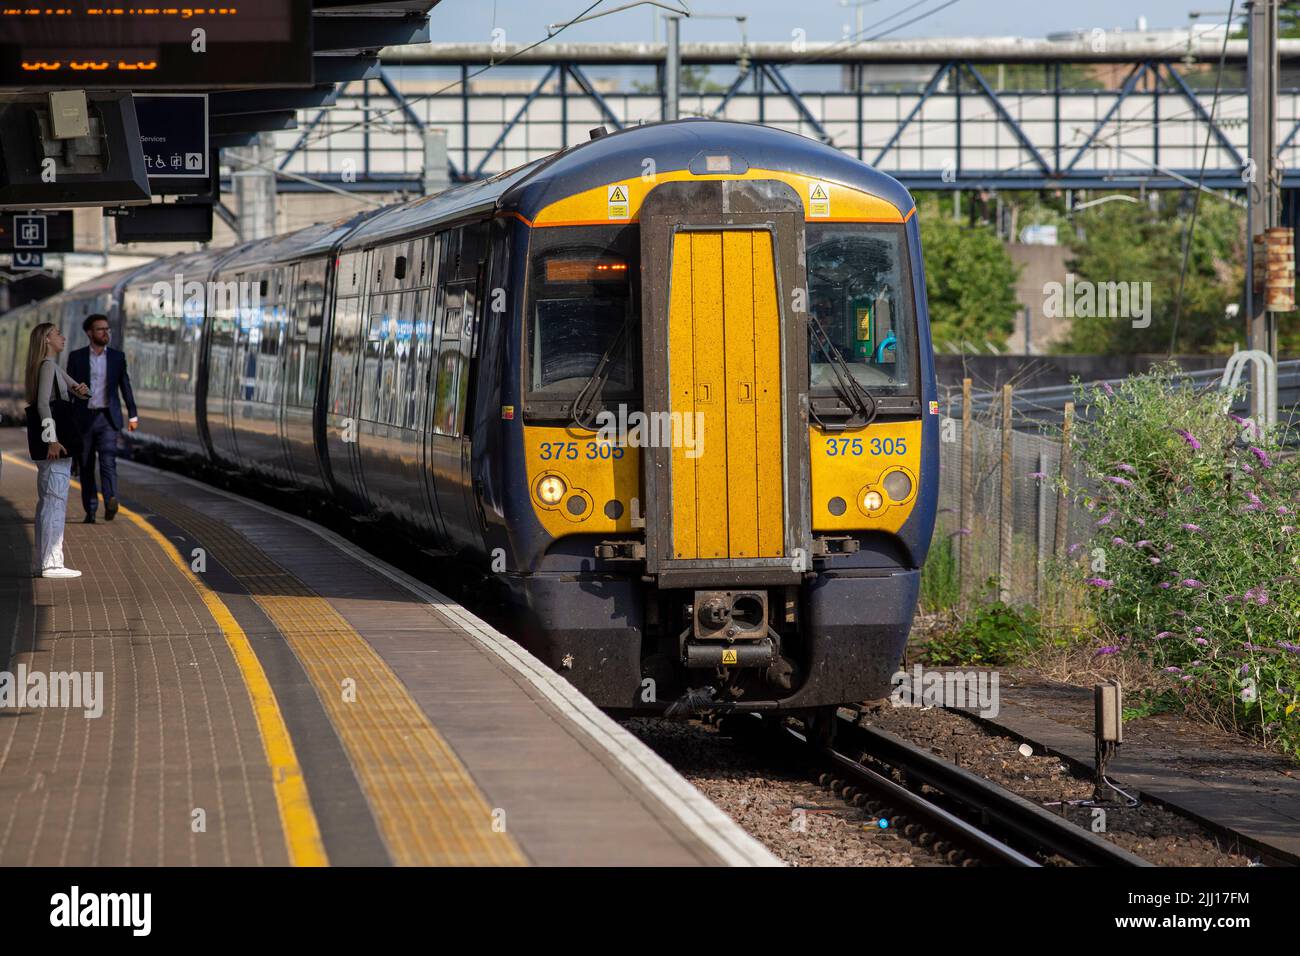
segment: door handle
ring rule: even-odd
[[[752,383],[744,381],[738,382],[739,392],[738,401],[742,403],[753,403],[753,388]]]
[[[711,383],[697,383],[696,390],[696,402],[703,404],[711,402]]]

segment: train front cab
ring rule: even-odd
[[[531,571],[518,579],[531,612],[530,646],[602,706],[615,710],[662,710],[686,696],[744,709],[804,709],[886,695],[909,632],[937,501],[937,404],[914,210],[860,189],[786,173],[750,170],[743,179],[668,173],[650,186],[636,178],[602,185],[543,209],[532,225],[522,346],[523,448],[529,505],[542,528],[523,558]],[[629,198],[628,222],[591,226],[617,191]]]

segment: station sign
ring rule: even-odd
[[[73,252],[74,227],[73,213],[69,211],[58,212],[44,211],[0,212],[0,252],[28,253]]]
[[[0,35],[0,88],[151,89],[215,88],[247,86],[308,86],[312,85],[311,0],[259,0],[255,3],[211,5],[109,5],[81,0],[62,0],[57,4],[7,4],[0,12],[5,25]]]
[[[208,98],[206,94],[135,94],[134,100],[143,156],[152,195],[189,195],[207,192],[210,188],[209,119]]]

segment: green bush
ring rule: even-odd
[[[1178,379],[1172,366],[1128,379],[1116,393],[1105,386],[1083,390],[1079,400],[1091,407],[1091,420],[1075,428],[1075,452],[1094,490],[1069,489],[1091,512],[1093,527],[1080,561],[1090,607],[1109,637],[1096,655],[1134,654],[1170,675],[1185,702],[1205,704],[1300,755],[1300,715],[1296,706],[1300,681],[1300,585],[1297,528],[1300,524],[1300,470],[1294,457],[1283,457],[1276,436],[1263,437],[1247,422],[1223,411],[1223,396],[1215,390],[1198,391]]]
[[[921,576],[920,605],[923,610],[930,613],[946,611],[956,606],[960,598],[960,581],[958,573],[957,558],[952,536],[939,531],[933,539]]]
[[[949,665],[1001,666],[1014,663],[1041,641],[1040,624],[1037,612],[1031,608],[1017,608],[997,600],[982,605],[963,617],[956,627],[943,631],[931,639],[927,646],[927,658],[932,665]]]

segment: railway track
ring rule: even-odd
[[[903,833],[954,865],[970,865],[976,862],[1037,868],[1055,857],[1080,866],[1150,867],[1147,861],[966,770],[887,733],[858,725],[854,720],[840,716],[834,745],[818,750],[816,757],[826,767],[818,779],[846,800],[879,815]],[[787,727],[782,731],[799,746],[812,746],[799,731]]]

